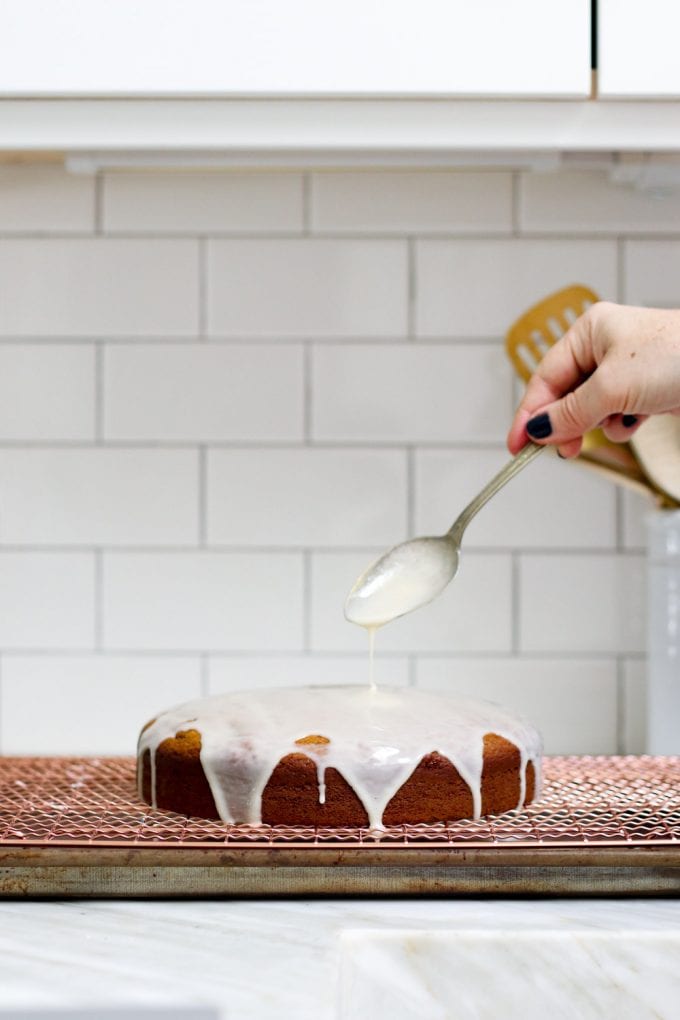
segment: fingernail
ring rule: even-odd
[[[526,430],[529,436],[534,439],[544,439],[548,437],[552,434],[552,427],[548,413],[543,413],[529,420],[526,425]]]
[[[634,415],[622,415],[622,421],[623,425],[628,428],[632,427],[638,422],[638,417]]]
[[[567,459],[559,450],[555,451],[557,452],[557,456],[561,459]]]

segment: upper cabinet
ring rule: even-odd
[[[456,97],[585,98],[590,92],[590,0],[59,0],[4,0],[0,6],[0,97],[356,97]],[[669,54],[676,33],[659,32]],[[611,0],[604,6],[633,8],[622,0]],[[649,19],[649,0],[644,6],[644,18]],[[651,7],[671,6],[652,0]]]
[[[599,0],[599,51],[598,92],[601,97],[630,99],[641,98],[655,99],[680,98],[680,61],[678,57],[678,40],[680,36],[680,2],[674,0]]]

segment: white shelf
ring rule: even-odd
[[[680,102],[327,100],[0,100],[0,153],[95,155],[96,159],[125,164],[125,159],[157,165],[179,155],[188,163],[239,165],[428,165],[485,162],[530,162],[554,152],[680,152]]]

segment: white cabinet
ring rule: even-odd
[[[598,93],[603,98],[680,98],[680,61],[678,53],[678,41],[680,37],[680,3],[675,0],[599,0],[599,86]]]
[[[590,0],[112,0],[4,0],[0,6],[0,97],[41,96],[216,96],[229,97],[342,96],[587,97],[590,88]]]

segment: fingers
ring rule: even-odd
[[[560,444],[557,448],[558,455],[563,459],[573,459],[580,454],[582,446],[582,439],[570,440],[569,442]]]
[[[585,432],[598,425],[607,414],[603,409],[598,383],[592,378],[560,400],[555,400],[532,407],[534,403],[531,394],[522,402],[516,414],[507,437],[507,446],[514,455],[526,444],[528,438],[540,444],[557,444],[561,457],[570,458],[577,455],[580,450],[582,437]]]
[[[527,435],[526,428],[527,422],[535,416],[538,411],[553,403],[564,394],[571,390],[597,367],[592,345],[592,327],[593,315],[592,310],[579,318],[557,343],[547,351],[529,382],[508,434],[507,445],[511,452],[516,453],[525,444]],[[565,456],[574,456],[573,452],[565,452]]]
[[[603,430],[608,439],[614,442],[620,443],[625,442],[633,436],[642,423],[649,417],[645,415],[626,415],[616,414],[610,416],[603,424]]]
[[[597,372],[575,389],[568,393],[564,397],[545,406],[527,420],[525,426],[527,435],[536,442],[560,445],[579,439],[588,431],[595,427],[613,412],[606,389],[602,385]]]

